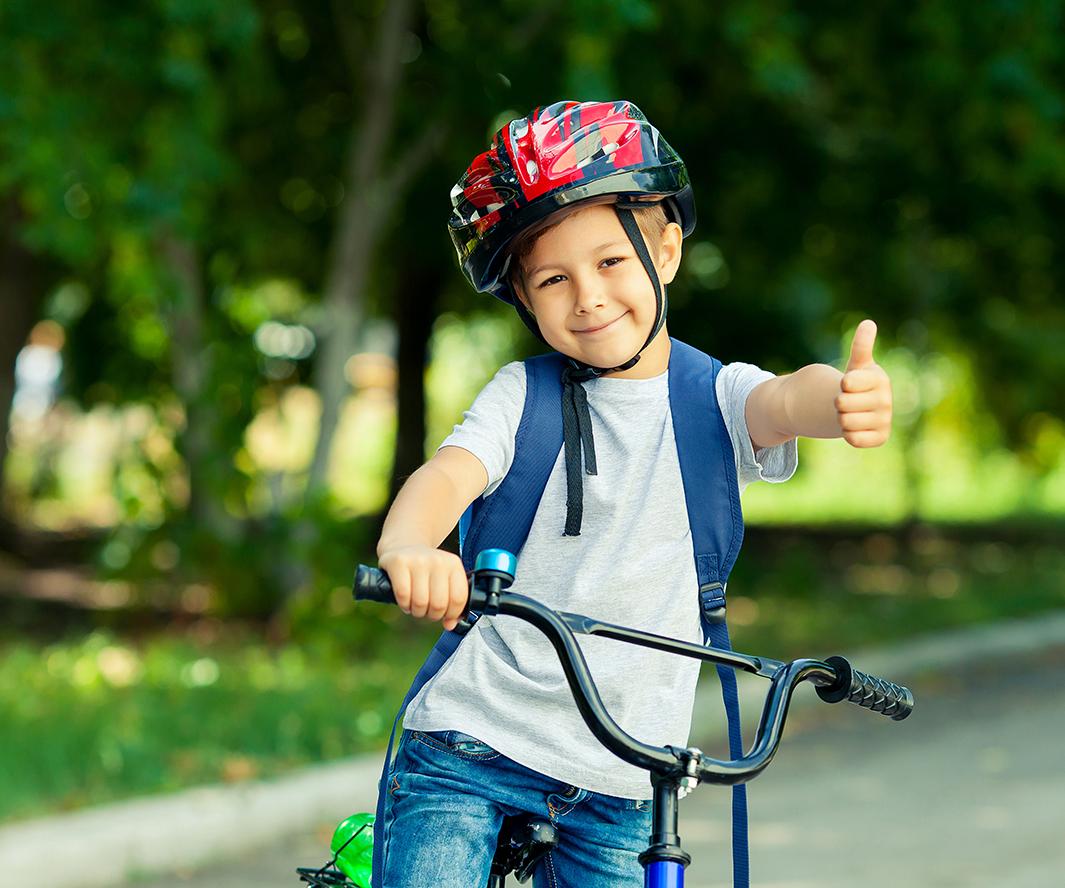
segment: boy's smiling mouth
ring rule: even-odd
[[[577,329],[571,331],[577,334],[594,334],[605,330],[627,315],[629,312],[627,311],[613,320],[599,326]]]

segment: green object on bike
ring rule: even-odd
[[[335,830],[331,843],[331,850],[336,856],[336,866],[359,888],[370,888],[372,865],[374,813],[359,813],[351,816],[341,822]]]

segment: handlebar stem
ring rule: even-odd
[[[678,863],[685,868],[691,861],[690,855],[682,849],[678,832],[679,792],[679,783],[677,778],[664,776],[652,773],[653,799],[653,821],[649,847],[639,855],[638,861],[647,870],[651,864],[669,862]]]

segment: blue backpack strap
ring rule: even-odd
[[[563,443],[561,404],[562,392],[561,376],[566,361],[560,354],[547,354],[525,360],[526,394],[523,412],[515,437],[514,460],[499,487],[489,497],[476,499],[460,522],[460,547],[466,570],[471,571],[477,553],[487,548],[501,548],[519,555],[527,538],[546,485]]]
[[[669,381],[671,411],[692,537],[704,631],[711,646],[731,650],[725,619],[725,585],[742,543],[743,526],[733,448],[716,397],[716,377],[722,365],[715,359],[677,340],[672,340]],[[746,785],[733,786],[733,872],[735,888],[749,888]],[[743,755],[737,684],[734,669],[717,666],[727,716],[730,756],[735,759]]]
[[[501,548],[519,554],[527,537],[552,468],[562,447],[561,376],[565,359],[553,353],[525,360],[527,387],[522,417],[516,434],[514,460],[502,483],[489,497],[476,499],[459,521],[460,550],[466,571],[472,571],[476,553],[488,548]],[[456,650],[462,638],[461,631],[445,631],[439,638],[413,681],[394,720],[380,779],[375,823],[381,824],[374,835],[371,888],[382,888],[384,833],[384,810],[396,730],[407,706]]]
[[[721,368],[719,361],[677,340],[672,340],[669,381],[671,411],[690,523],[704,619],[716,608],[724,606],[724,585],[737,557],[743,538],[743,525],[733,447],[716,397],[716,377]]]

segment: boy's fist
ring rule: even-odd
[[[464,567],[457,555],[424,545],[411,545],[398,548],[379,554],[378,565],[389,577],[397,604],[405,612],[415,617],[425,617],[434,621],[441,620],[445,629],[454,629],[462,615],[468,601],[468,582]]]
[[[883,445],[890,433],[892,410],[892,393],[890,381],[885,371],[874,361],[873,350],[877,329],[873,320],[862,320],[855,333],[847,366],[840,382],[840,394],[834,399],[843,438],[854,447],[873,447]]]

